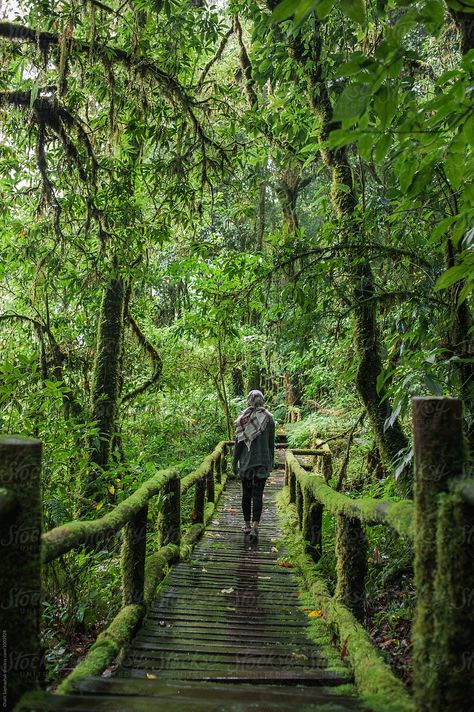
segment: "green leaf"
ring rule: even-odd
[[[335,77],[346,76],[350,76],[359,72],[370,60],[364,53],[360,52],[354,52],[350,60],[340,65],[333,73]]]
[[[370,132],[365,132],[359,137],[358,142],[359,153],[363,159],[368,160],[371,158],[372,149],[375,143],[375,135]]]
[[[335,0],[319,0],[317,4],[315,9],[318,19],[324,19],[328,15],[330,11],[333,7],[335,3]]]
[[[406,193],[408,189],[412,182],[413,176],[417,167],[417,163],[416,159],[412,156],[405,156],[398,169],[398,175],[400,186],[403,193]]]
[[[463,175],[465,169],[465,165],[463,159],[458,154],[452,153],[454,154],[449,154],[444,164],[444,169],[447,177],[453,186],[456,190],[460,187]]]
[[[448,288],[457,282],[462,280],[469,275],[471,268],[466,262],[452,267],[439,276],[435,284],[435,290],[437,291]]]
[[[281,21],[287,19],[293,15],[299,3],[298,0],[282,0],[273,11],[270,19],[272,23],[280,22]]]
[[[367,106],[369,97],[371,93],[371,87],[367,85],[355,83],[346,86],[336,103],[334,109],[334,119],[340,121],[358,118],[365,110]]]
[[[366,8],[364,0],[340,0],[340,8],[344,15],[355,22],[360,24],[364,24],[366,20]]]
[[[390,124],[398,108],[398,99],[396,91],[387,86],[382,86],[377,93],[374,100],[374,109],[384,128]]]
[[[433,230],[430,236],[430,242],[436,242],[448,229],[456,220],[456,216],[450,216],[443,219],[438,224]]]
[[[390,133],[387,133],[380,138],[376,145],[375,152],[375,161],[379,162],[383,161],[390,147],[392,141],[392,137]]]
[[[273,24],[287,19],[294,16],[294,21],[296,25],[300,24],[315,8],[318,3],[318,0],[283,0],[274,10],[270,19]]]
[[[347,145],[355,140],[355,132],[347,129],[337,129],[332,131],[329,135],[327,143],[330,148],[336,148],[341,147]]]

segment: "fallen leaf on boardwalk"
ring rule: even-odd
[[[232,588],[225,589],[221,589],[221,593],[226,594],[230,594],[234,592],[234,588],[230,587]]]
[[[285,561],[279,561],[277,562],[279,566],[287,568],[293,568],[293,564],[291,562]]]
[[[320,610],[313,610],[308,613],[308,617],[321,617],[322,615],[322,611]]]
[[[215,525],[219,525],[221,523],[217,520],[211,520],[211,523]]]
[[[265,580],[271,580],[272,577],[270,576],[258,576],[258,579]]]
[[[293,652],[292,655],[297,659],[307,659],[307,657],[305,654],[296,652]]]
[[[166,621],[162,620],[160,620],[159,623],[160,626],[162,627],[166,626]]]
[[[205,573],[209,572],[208,571],[206,568],[202,568],[202,569],[201,571]]]
[[[272,546],[271,549],[271,553],[277,553],[278,551],[278,549],[274,546]]]
[[[157,676],[155,674],[146,672],[146,675],[147,679],[151,679],[152,680],[157,679]]]
[[[233,515],[237,514],[237,510],[234,508],[229,508],[225,511],[227,511],[231,514]]]

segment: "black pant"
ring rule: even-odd
[[[253,515],[252,520],[258,522],[260,521],[263,503],[263,493],[266,481],[266,478],[262,478],[252,477],[254,478],[242,479],[242,509],[245,522],[251,520],[251,509],[253,503]]]

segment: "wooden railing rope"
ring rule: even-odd
[[[41,566],[79,547],[85,546],[92,551],[111,535],[122,530],[121,570],[122,574],[122,608],[107,630],[101,633],[86,657],[60,686],[59,691],[68,692],[73,682],[87,675],[99,674],[127,641],[141,621],[154,594],[156,586],[165,574],[168,566],[186,554],[205,526],[207,507],[210,515],[218,488],[222,488],[226,472],[226,455],[233,442],[222,441],[196,470],[182,479],[175,470],[162,470],[140,486],[134,493],[103,516],[95,520],[70,521],[41,535],[41,442],[34,439],[3,435],[0,440],[0,628],[3,632],[8,682],[8,705],[12,707],[19,698],[37,685],[40,663],[39,625],[41,610]],[[160,549],[146,557],[149,501],[157,495],[163,495],[163,504],[159,517]],[[193,515],[186,532],[182,532],[181,502],[183,494],[195,488]]]
[[[474,700],[474,605],[474,481],[471,473],[467,471],[462,426],[462,403],[454,398],[414,398],[412,404],[415,463],[415,500],[386,501],[369,498],[354,499],[331,489],[320,473],[309,473],[298,463],[294,452],[287,451],[285,469],[290,501],[296,505],[299,523],[307,551],[316,562],[322,554],[322,515],[324,509],[336,517],[337,525],[336,545],[337,579],[334,600],[346,606],[356,618],[361,618],[365,599],[365,581],[367,570],[367,548],[364,525],[388,524],[401,536],[414,542],[415,580],[417,599],[413,631],[414,649],[414,699],[417,712],[458,712],[465,707],[466,700]]]

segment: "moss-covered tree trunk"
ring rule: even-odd
[[[474,621],[472,610],[472,573],[473,559],[471,538],[473,523],[472,511],[462,505],[454,494],[448,494],[451,483],[462,476],[464,455],[461,401],[447,398],[414,398],[413,403],[413,419],[416,480],[415,493],[415,521],[416,529],[415,552],[415,583],[417,591],[417,603],[413,629],[414,653],[414,687],[417,712],[452,712],[463,708],[454,706],[453,700],[462,698],[462,693],[455,689],[465,675],[467,679],[462,692],[467,691],[472,671],[468,666],[472,663],[472,637]]]
[[[354,347],[357,360],[356,384],[361,398],[366,408],[377,445],[385,464],[389,467],[400,450],[407,447],[408,442],[397,419],[386,431],[383,426],[390,411],[384,392],[377,391],[377,378],[382,369],[377,322],[374,278],[370,262],[363,254],[364,236],[356,217],[357,200],[354,182],[346,147],[334,149],[321,148],[321,157],[333,176],[331,194],[333,206],[340,222],[341,238],[348,244],[361,247],[349,270],[354,327]],[[320,140],[325,143],[331,131],[340,127],[333,117],[333,109],[324,75],[322,27],[320,22],[315,21],[309,52],[305,48],[300,36],[295,37],[291,43],[290,54],[305,70],[309,102],[320,124]],[[408,466],[399,478],[399,489],[404,494],[410,494],[412,489],[412,471]]]
[[[337,569],[337,583],[335,593],[335,598],[348,607],[359,620],[363,618],[365,602],[365,581],[367,573],[367,541],[363,525],[360,520],[341,514],[337,518],[336,541]]]
[[[100,486],[97,480],[102,469],[106,468],[109,462],[114,434],[116,433],[118,408],[122,379],[121,375],[122,359],[122,338],[124,326],[124,310],[126,291],[122,277],[114,270],[105,287],[100,308],[95,357],[93,368],[91,395],[91,411],[92,419],[97,422],[98,435],[91,438],[89,443],[91,468],[82,488],[83,499],[79,508],[82,513],[88,509],[88,499],[95,499]]]

